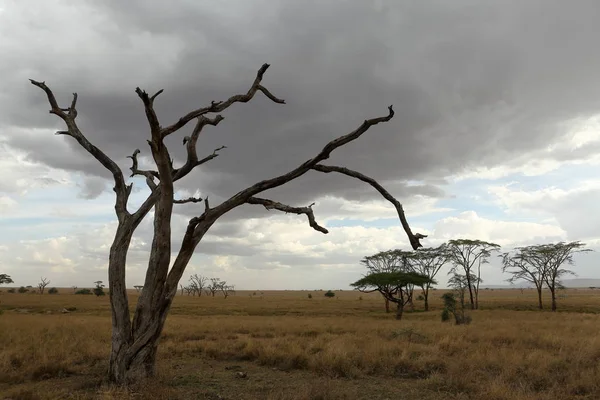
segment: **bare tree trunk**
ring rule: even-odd
[[[385,307],[386,313],[389,313],[390,311],[390,307],[389,300],[386,298],[384,298],[385,303]]]
[[[551,309],[552,311],[556,311],[557,309],[556,296],[556,292],[555,287],[550,287],[551,295],[551,302],[552,300]]]
[[[537,287],[536,287],[538,295],[538,307],[541,311],[543,309],[542,294],[542,287],[541,285]]]
[[[428,294],[428,288],[427,288],[423,291],[424,303],[424,309],[425,311],[429,311]]]
[[[396,318],[396,320],[401,320],[402,318],[404,306],[403,301],[401,301],[397,303]]]

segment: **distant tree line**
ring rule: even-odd
[[[454,310],[464,310],[465,306],[473,310],[479,309],[479,289],[482,282],[481,271],[482,265],[487,264],[494,253],[500,252],[500,245],[480,240],[462,239],[454,239],[435,248],[421,248],[415,251],[389,250],[365,257],[359,262],[367,268],[367,273],[359,280],[350,285],[362,292],[379,292],[384,298],[386,312],[390,312],[390,303],[396,304],[396,318],[401,319],[405,306],[414,310],[414,288],[420,289],[419,299],[424,301],[424,310],[428,312],[430,291],[436,283],[435,278],[444,265],[450,265],[448,285],[453,289],[452,298],[445,296],[446,316]],[[508,282],[526,281],[534,284],[538,292],[539,308],[543,309],[542,292],[544,285],[550,290],[552,301],[552,311],[556,310],[556,290],[562,287],[561,278],[574,272],[564,267],[573,264],[573,257],[575,253],[591,251],[582,242],[574,241],[519,247],[511,251],[500,254],[503,272],[511,274]],[[469,320],[462,313],[463,317],[456,319]]]
[[[198,274],[194,274],[189,277],[188,286],[180,285],[180,289],[182,296],[185,292],[188,296],[200,296],[204,293],[208,296],[214,297],[218,294],[222,295],[226,298],[230,295],[235,295],[234,285],[229,285],[226,281],[219,278],[209,278]]]

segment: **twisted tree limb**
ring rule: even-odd
[[[312,167],[312,169],[317,171],[326,173],[337,172],[360,180],[370,185],[374,188],[387,200],[395,206],[399,219],[405,232],[408,236],[411,244],[414,250],[422,246],[419,240],[428,236],[418,233],[413,234],[405,215],[402,204],[396,199],[382,186],[372,178],[358,172],[344,167],[334,166],[329,166],[318,164]]]
[[[286,213],[303,214],[307,216],[310,226],[314,229],[327,235],[328,230],[317,223],[311,206],[315,204],[314,203],[306,207],[294,207],[277,202],[267,199],[254,197],[250,197],[245,203],[251,204],[262,205],[268,210],[275,209]]]

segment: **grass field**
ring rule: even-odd
[[[333,299],[326,299],[320,291],[240,292],[228,298],[178,296],[173,305],[161,343],[157,378],[138,387],[122,390],[111,389],[103,384],[110,344],[110,317],[108,297],[72,295],[70,289],[63,289],[59,295],[9,294],[3,287],[0,300],[0,399],[334,399],[490,399],[600,399],[600,290],[566,290],[559,300],[559,312],[537,311],[535,292],[531,290],[481,290],[480,310],[472,312],[473,323],[465,327],[440,322],[441,290],[432,292],[432,312],[405,313],[403,321],[394,320],[393,314],[386,314],[381,297],[340,290]],[[75,307],[76,311],[66,314],[59,312],[65,307]],[[135,305],[136,293],[131,291],[130,302]],[[238,378],[238,372],[245,372],[248,377]]]

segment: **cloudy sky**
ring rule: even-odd
[[[56,286],[89,285],[97,279],[107,281],[107,256],[115,226],[111,176],[69,138],[52,134],[63,126],[58,118],[49,114],[45,95],[27,79],[45,80],[66,108],[73,92],[79,93],[78,120],[84,134],[128,171],[127,156],[140,147],[143,166],[148,164],[148,132],[142,105],[133,90],[138,86],[150,92],[166,89],[155,104],[163,125],[170,124],[188,111],[247,90],[261,64],[272,64],[262,83],[288,104],[276,105],[258,94],[252,102],[231,107],[219,127],[205,130],[198,143],[199,154],[210,154],[215,147],[227,146],[220,156],[186,178],[177,188],[179,195],[208,194],[213,204],[262,179],[284,172],[315,155],[327,141],[355,129],[364,119],[386,115],[388,105],[393,103],[397,115],[387,124],[377,126],[355,142],[336,151],[328,163],[356,169],[378,180],[403,202],[414,231],[430,234],[424,245],[433,247],[451,238],[472,238],[494,241],[509,251],[513,246],[563,240],[583,240],[595,249],[600,249],[600,53],[596,51],[600,28],[600,4],[597,0],[570,2],[560,0],[436,1],[283,0],[175,1],[0,0],[0,198],[0,272],[12,275],[18,285],[34,284],[44,275]],[[291,289],[346,288],[363,273],[359,259],[381,250],[410,247],[392,208],[369,187],[353,179],[314,172],[264,196],[300,207],[315,202],[314,210],[319,222],[330,229],[328,236],[312,230],[302,216],[284,215],[247,204],[219,221],[201,243],[186,272],[222,277],[242,289]],[[142,284],[151,235],[151,220],[147,217],[136,236],[129,257],[127,285]],[[581,278],[600,278],[599,252],[578,256],[576,270]],[[202,207],[187,205],[176,209],[174,236],[178,238],[190,217],[202,213]],[[502,284],[505,278],[495,260],[483,271],[485,284]],[[168,141],[177,164],[185,154],[180,140],[192,129],[191,124]],[[131,210],[147,196],[143,180],[135,179]]]

